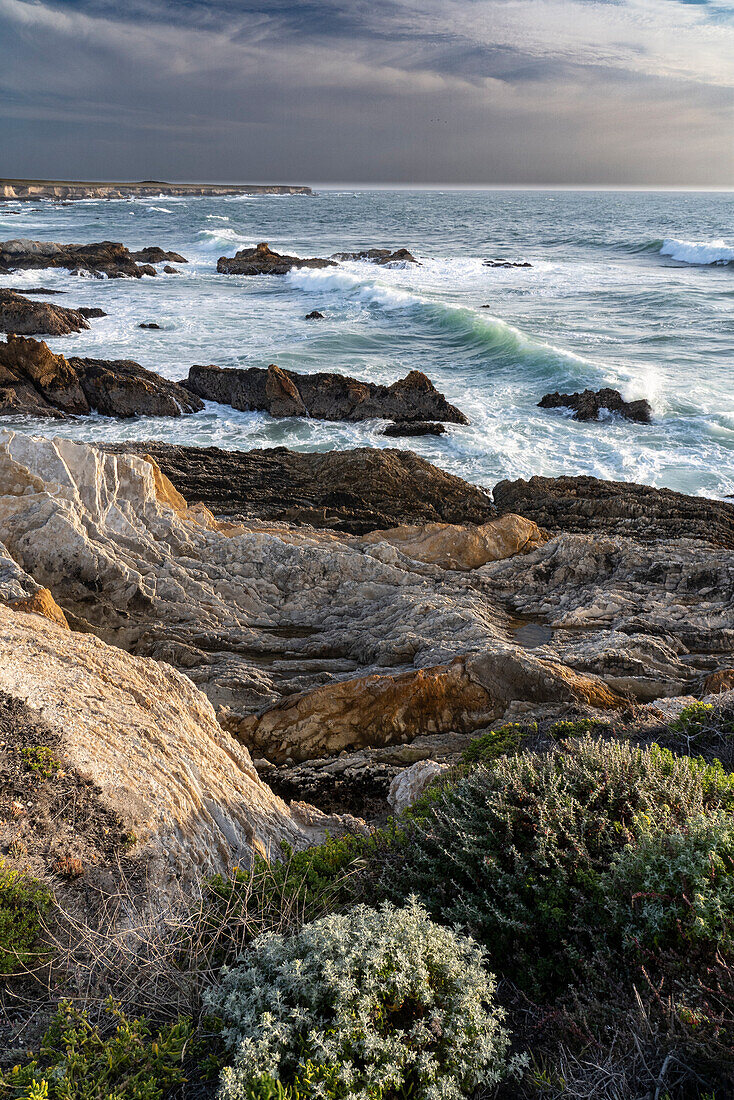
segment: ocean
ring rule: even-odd
[[[66,292],[57,304],[101,307],[109,314],[83,333],[47,340],[52,349],[70,355],[133,359],[170,379],[183,379],[192,363],[263,367],[272,363],[301,372],[334,371],[387,384],[418,368],[471,419],[468,426],[450,426],[447,436],[390,440],[381,435],[382,421],[353,424],[270,417],[209,403],[203,412],[179,419],[145,418],[122,422],[97,416],[61,423],[3,419],[3,426],[85,440],[155,439],[182,444],[241,449],[280,446],[309,451],[362,446],[408,446],[443,468],[489,488],[502,478],[588,474],[721,498],[734,493],[734,194],[679,192],[318,189],[312,197],[157,198],[0,204],[0,239],[19,237],[66,242],[120,241],[132,249],[155,244],[188,257],[181,274],[118,280],[81,278],[64,271],[22,272],[2,278],[2,285],[19,289],[41,285]],[[273,249],[310,257],[369,247],[409,248],[421,264],[392,269],[354,261],[326,270],[296,270],[283,277],[218,276],[216,258],[265,240]],[[536,404],[546,392],[603,387],[619,388],[627,399],[647,397],[655,411],[652,425],[631,424],[611,415],[600,423],[576,423],[565,410],[542,411]],[[489,268],[485,258],[531,263],[531,268]],[[304,316],[316,308],[327,317],[310,323]],[[140,330],[140,322],[157,322],[159,330]]]

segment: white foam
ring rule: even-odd
[[[696,242],[673,239],[665,239],[659,253],[668,256],[679,262],[700,265],[724,265],[734,263],[734,246],[728,245],[724,240],[720,239],[708,242]]]
[[[225,249],[237,250],[249,246],[249,239],[241,235],[231,228],[224,227],[210,230],[200,230],[199,235],[199,247],[206,251],[214,251]]]

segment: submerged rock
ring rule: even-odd
[[[63,244],[25,239],[14,239],[0,242],[0,271],[58,268],[65,268],[75,273],[82,271],[109,278],[132,277],[139,278],[144,274],[155,275],[156,271],[151,262],[143,258],[152,255],[161,257],[152,262],[159,262],[164,258],[176,258],[177,254],[164,252],[157,248],[150,248],[137,252],[131,252],[121,243],[108,241],[86,244]],[[180,256],[178,262],[186,262]]]
[[[60,336],[90,328],[86,318],[86,311],[71,309],[45,302],[32,301],[11,290],[0,290],[0,331],[22,335],[39,335]]]
[[[390,437],[407,437],[427,435],[438,435],[445,434],[447,429],[442,423],[421,421],[397,421],[385,427],[381,434]]]
[[[564,531],[627,537],[646,543],[652,542],[664,544],[675,539],[693,539],[734,550],[734,504],[633,483],[606,481],[587,476],[549,478],[536,476],[529,480],[502,481],[494,488],[494,501],[501,512],[520,513],[552,532]]]
[[[233,258],[223,256],[218,259],[217,268],[218,273],[245,275],[276,275],[285,274],[293,268],[323,268],[337,265],[333,260],[318,258],[304,258],[288,255],[281,255],[271,250],[266,242],[262,242],[253,248],[239,250]]]
[[[357,534],[409,524],[486,524],[496,514],[487,492],[437,467],[410,451],[365,448],[325,452],[294,452],[281,447],[244,452],[147,442],[106,445],[106,449],[151,456],[189,504],[201,502],[216,515],[234,518],[284,521]]]
[[[224,369],[214,366],[194,366],[190,368],[188,380],[183,384],[199,397],[229,405],[242,411],[265,411],[274,416],[307,416],[317,419],[359,421],[376,418],[410,421],[436,420],[464,424],[468,423],[466,416],[447,401],[422,372],[412,371],[404,378],[388,386],[359,380],[333,373],[298,374],[272,364],[268,368]]]
[[[483,261],[483,265],[492,268],[531,268],[532,264],[529,262],[516,262],[499,259],[487,259]],[[481,307],[485,309],[489,307]]]
[[[557,392],[546,394],[537,405],[542,408],[552,408],[567,407],[575,410],[573,420],[588,421],[598,420],[602,408],[618,414],[626,419],[642,423],[651,423],[653,407],[644,399],[626,402],[618,391],[607,387],[596,391],[588,390],[572,394],[564,394]]]
[[[306,315],[304,319],[308,321],[315,320],[324,319],[325,315],[321,312],[317,310],[314,310]]]
[[[111,361],[74,357],[68,359],[51,351],[45,342],[11,335],[5,343],[0,343],[0,416],[24,414],[62,419],[69,415],[87,415],[93,410],[105,415],[124,418],[140,415],[178,416],[203,408],[202,403],[177,383],[168,381],[132,361]]]
[[[418,264],[414,256],[405,248],[398,249],[394,251],[386,248],[373,248],[359,251],[335,253],[332,258],[338,261],[366,261],[381,265],[402,265],[407,263]]]
[[[142,329],[159,330],[161,326],[154,322],[148,322],[146,323],[141,323],[137,326]]]

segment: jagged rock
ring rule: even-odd
[[[734,504],[631,483],[607,481],[585,476],[552,478],[534,477],[529,480],[502,481],[494,489],[494,501],[501,512],[516,512],[534,520],[538,525],[553,532],[563,531],[625,536],[644,542],[667,542],[674,539],[691,538],[734,550]]]
[[[149,261],[139,264],[137,260],[149,254],[161,254],[161,258],[173,258],[177,254],[163,253],[158,249],[146,249],[132,254],[122,243],[108,241],[86,244],[63,244],[25,239],[14,239],[0,242],[0,271],[58,268],[67,268],[73,273],[84,271],[109,278],[132,277],[140,278],[143,274],[156,275],[155,269]]]
[[[106,317],[107,313],[99,307],[79,307],[78,311],[86,319]]]
[[[150,246],[144,249],[130,253],[132,259],[139,263],[148,264],[160,264],[164,262],[179,263],[188,263],[187,259],[178,253],[171,251],[167,251],[155,246]]]
[[[414,804],[425,791],[440,775],[448,770],[448,764],[431,760],[424,760],[416,763],[400,772],[392,781],[389,790],[388,801],[390,808],[395,815],[399,815]]]
[[[542,408],[552,408],[567,407],[575,410],[573,419],[579,421],[592,421],[599,420],[600,409],[605,409],[618,414],[626,419],[642,423],[651,423],[653,407],[644,399],[626,402],[618,391],[607,387],[596,391],[588,389],[580,393],[564,394],[557,392],[546,394],[537,405]]]
[[[261,519],[311,525],[356,534],[414,524],[444,523],[483,525],[496,514],[486,492],[438,468],[411,451],[359,448],[353,450],[309,453],[276,448],[244,452],[207,448],[180,447],[164,443],[148,442],[105,445],[110,451],[151,455],[188,503],[201,502],[216,515],[245,519]]]
[[[442,423],[419,421],[399,421],[386,426],[381,434],[390,437],[407,437],[427,435],[438,435],[445,434],[447,430]]]
[[[110,361],[73,357],[68,360],[62,355],[53,353],[46,344],[29,338],[9,336],[6,343],[0,343],[0,416],[25,414],[61,419],[68,415],[86,415],[93,409],[106,416],[127,417],[138,415],[178,416],[203,408],[202,403],[176,383],[170,382],[130,361]]]
[[[472,527],[435,523],[418,526],[403,526],[389,530],[371,532],[360,540],[365,544],[387,543],[411,559],[438,565],[445,569],[472,570],[491,562],[531,551],[547,540],[535,523],[520,516],[507,514],[483,525]]]
[[[77,332],[90,327],[86,319],[86,312],[54,305],[50,303],[32,301],[11,290],[0,290],[0,332],[28,335],[41,334],[55,336]]]
[[[133,657],[93,636],[71,632],[36,616],[22,615],[0,605],[0,693],[25,705],[43,721],[57,740],[56,756],[64,768],[75,770],[96,788],[100,801],[135,841],[135,856],[146,863],[149,891],[166,894],[177,885],[195,885],[204,876],[228,870],[235,862],[248,864],[254,853],[269,857],[276,854],[283,839],[298,848],[323,837],[327,829],[338,829],[348,821],[308,813],[308,808],[287,806],[259,780],[248,753],[222,730],[208,701],[187,678],[161,662]]]
[[[414,256],[405,248],[398,249],[393,251],[387,248],[373,248],[364,250],[349,252],[340,252],[333,255],[333,259],[339,261],[366,261],[381,265],[402,265],[407,263],[418,264]]]
[[[333,260],[317,258],[306,259],[289,255],[282,255],[272,251],[266,242],[261,242],[255,247],[238,251],[233,258],[223,256],[218,259],[217,268],[218,273],[244,275],[276,275],[285,274],[293,268],[323,268],[337,265]]]
[[[305,320],[309,321],[314,320],[324,319],[325,315],[321,312],[317,310],[313,310],[305,316]]]
[[[376,418],[382,418],[406,421],[435,420],[463,424],[469,423],[464,414],[449,403],[424,374],[413,370],[404,378],[388,386],[357,380],[334,373],[300,374],[282,369],[273,364],[267,368],[223,369],[212,365],[191,367],[185,386],[203,399],[227,404],[242,411],[265,411],[274,416],[306,415],[315,419],[360,421]],[[289,400],[281,401],[285,392]]]
[[[68,623],[63,612],[55,602],[49,590],[37,584],[10,556],[4,545],[0,542],[0,604],[8,606],[17,612],[24,612],[40,615],[56,623],[63,628],[68,629]]]

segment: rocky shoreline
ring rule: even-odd
[[[153,197],[160,195],[217,197],[242,194],[251,195],[312,195],[312,188],[305,186],[275,185],[225,185],[203,184],[176,184],[154,181],[114,183],[100,183],[68,181],[29,180],[2,178],[0,182],[0,200],[29,200],[52,199],[66,201],[95,198],[119,199],[132,196]]]

